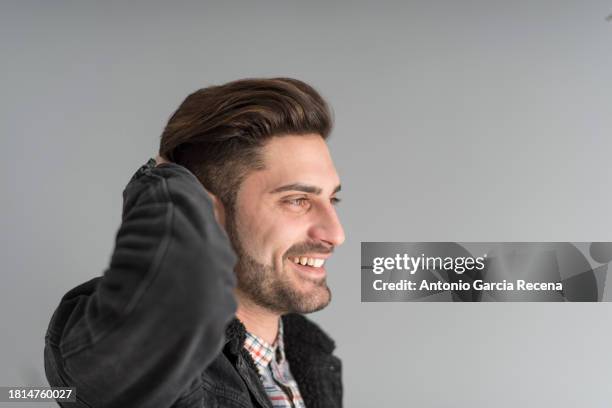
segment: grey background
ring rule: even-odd
[[[335,108],[336,126],[330,145],[344,185],[340,210],[348,239],[329,265],[334,301],[329,308],[313,316],[336,340],[343,363],[346,407],[397,406],[440,407],[606,407],[612,405],[612,304],[498,304],[360,303],[360,241],[612,241],[612,140],[612,23],[606,22],[612,3],[604,1],[446,1],[413,2],[265,1],[250,2],[52,1],[3,1],[0,7],[0,127],[2,284],[0,288],[0,385],[43,385],[42,353],[44,332],[52,310],[67,289],[104,271],[120,219],[122,189],[134,170],[155,153],[161,128],[182,99],[196,88],[250,76],[294,76],[314,84]]]

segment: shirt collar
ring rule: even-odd
[[[249,353],[257,366],[263,368],[267,367],[275,357],[278,363],[279,363],[285,359],[283,335],[283,326],[282,319],[279,319],[279,326],[277,336],[273,344],[271,345],[261,338],[247,331],[245,340],[244,347]]]

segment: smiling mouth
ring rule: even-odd
[[[309,266],[315,268],[320,268],[324,265],[325,261],[325,259],[309,257],[289,257],[289,260],[294,263],[300,265],[305,266]]]

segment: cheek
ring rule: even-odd
[[[293,217],[288,217],[284,216],[278,211],[274,213],[262,211],[262,212],[248,216],[242,217],[242,228],[239,230],[242,243],[245,248],[251,256],[262,263],[275,265],[282,264],[284,256],[288,249],[294,245],[303,242],[307,240],[306,230],[302,222],[300,222]]]
[[[244,250],[251,256],[259,262],[266,264],[273,262],[284,253],[283,244],[287,242],[287,230],[283,226],[283,220],[270,209],[260,205],[249,208],[244,206],[238,209],[236,216],[237,226],[237,230]]]
[[[262,231],[261,242],[265,244],[267,257],[273,262],[283,262],[283,258],[289,248],[303,240],[303,237],[299,234],[299,230],[289,222],[277,218]]]

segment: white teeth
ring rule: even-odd
[[[290,259],[294,262],[294,263],[304,265],[312,266],[317,268],[322,267],[326,260],[322,259],[315,258],[301,257],[294,257]]]

